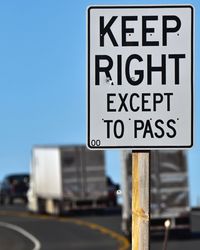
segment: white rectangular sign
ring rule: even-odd
[[[194,32],[193,7],[189,5],[166,5],[150,6],[93,6],[88,8],[88,76],[88,148],[130,148],[134,149],[167,148],[190,148],[193,144],[193,38]]]

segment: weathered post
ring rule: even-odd
[[[132,250],[149,250],[149,217],[150,191],[149,193],[150,188],[149,183],[150,161],[150,152],[134,152],[133,150],[132,155]]]

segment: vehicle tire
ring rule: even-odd
[[[28,202],[28,201],[27,197],[24,197],[23,199],[25,206]]]
[[[111,207],[116,207],[117,205],[117,200],[114,199],[110,200],[112,199],[108,200],[107,205],[107,206],[113,208]]]
[[[13,205],[13,198],[12,197],[8,197],[8,203],[9,205]]]
[[[54,215],[57,216],[61,216],[63,213],[62,206],[59,201],[54,201]]]
[[[0,205],[4,205],[5,202],[3,197],[1,195],[0,200]]]
[[[45,200],[44,200],[40,198],[38,198],[37,201],[38,206],[38,210],[37,213],[40,214],[45,214],[46,213],[45,206]]]
[[[12,199],[9,195],[5,195],[4,200],[4,204],[7,205],[12,205],[13,203],[13,197]]]

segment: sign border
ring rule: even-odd
[[[141,150],[142,149],[146,150],[151,149],[177,149],[190,148],[193,146],[194,140],[194,9],[193,5],[188,4],[182,5],[172,5],[168,4],[170,5],[132,5],[134,6],[128,5],[110,5],[106,6],[106,5],[89,6],[87,10],[87,40],[86,44],[87,48],[87,127],[87,147],[90,149],[131,149]],[[90,142],[91,141],[90,136],[90,10],[95,9],[148,9],[151,8],[178,8],[176,9],[183,8],[190,8],[191,10],[191,94],[191,142],[189,145],[167,146],[92,146]]]

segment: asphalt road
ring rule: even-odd
[[[121,234],[120,225],[120,214],[101,213],[96,215],[93,213],[83,213],[78,216],[71,215],[70,217],[65,216],[59,218],[47,216],[31,215],[25,211],[24,207],[15,205],[11,207],[0,207],[0,250],[38,250],[39,248],[43,250],[128,250],[130,245],[125,237]]]
[[[123,236],[120,229],[121,221],[121,217],[119,213],[112,213],[115,211],[110,211],[106,213],[101,213],[97,214],[93,213],[85,213],[57,218],[46,216],[39,216],[28,214],[23,205],[16,205],[9,207],[0,207],[0,249],[5,250],[54,250],[131,250],[127,240]],[[167,250],[175,250],[179,249],[184,250],[188,249],[195,250],[200,250],[200,212],[196,211],[192,215],[192,233],[189,238],[182,237],[178,237],[177,234],[170,233]],[[150,244],[150,250],[162,250],[163,242],[163,236],[151,239]]]

